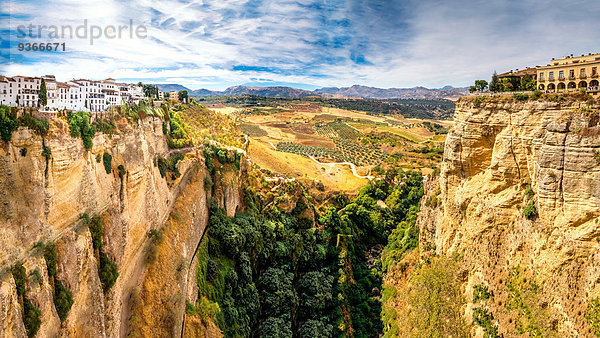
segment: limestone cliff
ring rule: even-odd
[[[493,296],[483,305],[488,308],[501,334],[513,336],[533,328],[563,336],[590,336],[590,327],[585,317],[589,302],[600,295],[600,217],[600,135],[598,103],[588,99],[560,98],[520,101],[510,98],[467,98],[457,102],[454,128],[447,138],[438,189],[437,179],[426,185],[427,191],[419,221],[421,232],[421,248],[432,248],[439,254],[459,253],[467,273],[465,294],[469,303],[464,313],[470,320],[472,309],[481,305],[471,296],[475,285],[487,286]],[[525,293],[530,293],[531,299],[515,303],[516,296],[525,299]],[[533,214],[526,218],[524,210],[530,203],[528,212],[536,208]],[[473,332],[482,335],[482,327]]]
[[[172,246],[161,258],[173,263],[177,269],[173,280],[161,280],[157,286],[193,301],[194,294],[187,289],[196,281],[192,262],[196,246],[202,237],[207,220],[208,201],[212,195],[233,215],[240,202],[239,172],[228,173],[225,182],[206,192],[203,186],[205,172],[203,159],[199,153],[190,153],[177,165],[182,176],[162,178],[155,161],[157,157],[168,157],[169,151],[162,129],[162,119],[147,117],[137,122],[118,121],[114,135],[96,134],[90,152],[84,148],[81,140],[70,136],[65,122],[60,119],[53,120],[50,133],[44,140],[25,127],[14,132],[11,141],[0,146],[0,270],[0,337],[24,337],[25,331],[21,316],[22,306],[15,291],[15,281],[7,268],[18,261],[22,262],[28,276],[40,274],[42,280],[36,281],[30,277],[27,283],[27,296],[42,312],[39,337],[67,336],[72,337],[111,337],[126,336],[130,331],[133,295],[146,285],[145,280],[153,273],[146,273],[148,249],[152,244],[148,234],[151,229],[165,229],[167,242]],[[34,245],[39,242],[54,242],[57,249],[57,277],[73,294],[73,305],[62,325],[53,302],[52,286],[46,271],[46,262]],[[103,252],[117,263],[119,275],[114,286],[105,295],[98,274],[98,252],[93,249],[90,232],[81,219],[84,213],[100,216],[103,222]],[[185,302],[179,302],[176,311],[174,330],[181,331]],[[112,156],[112,172],[107,174],[102,158],[104,152]],[[174,310],[162,308],[160,303],[149,304],[155,315]],[[50,160],[41,155],[44,145],[51,149]],[[180,224],[178,230],[169,226],[175,217]],[[173,206],[184,216],[172,216]],[[116,169],[121,165],[125,174]]]

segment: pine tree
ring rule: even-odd
[[[47,90],[45,82],[44,78],[43,80],[42,78],[39,93],[39,102],[43,108],[44,107],[45,107],[47,103]]]
[[[491,82],[489,86],[490,91],[493,92],[497,92],[501,91],[502,86],[500,82],[496,71],[494,71]]]

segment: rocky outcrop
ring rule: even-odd
[[[591,100],[576,100],[572,98],[556,102],[545,100],[518,101],[511,98],[463,98],[457,103],[454,128],[447,138],[439,182],[441,204],[423,205],[423,211],[418,223],[421,229],[421,247],[433,247],[438,254],[460,253],[469,272],[465,293],[470,301],[474,284],[484,284],[493,292],[493,298],[487,305],[501,334],[512,337],[519,332],[515,323],[523,322],[522,313],[508,304],[515,291],[507,286],[514,279],[516,268],[523,272],[525,279],[541,288],[535,295],[547,319],[539,320],[547,325],[542,330],[556,331],[565,336],[589,336],[590,328],[584,314],[591,299],[600,296],[600,244],[600,159],[596,153],[600,148],[600,131],[598,105]],[[529,219],[524,216],[524,210],[530,202],[538,212]],[[424,201],[437,194],[431,186]],[[467,313],[475,305],[469,304]]]
[[[43,140],[29,129],[21,128],[14,133],[11,142],[0,145],[0,268],[0,336],[26,336],[21,317],[22,308],[9,267],[20,260],[29,275],[40,273],[41,281],[28,278],[27,296],[42,312],[39,336],[100,337],[126,336],[130,329],[132,295],[139,291],[146,279],[147,249],[151,241],[148,236],[149,229],[170,229],[169,241],[173,241],[167,259],[183,258],[185,270],[175,286],[161,280],[161,287],[169,288],[178,287],[181,294],[189,294],[193,299],[193,291],[187,292],[187,285],[195,283],[195,270],[190,266],[206,225],[210,193],[205,192],[203,186],[205,172],[203,158],[199,152],[190,152],[178,165],[181,176],[175,179],[161,177],[156,161],[156,157],[168,157],[169,151],[162,130],[162,119],[147,117],[135,123],[117,120],[117,130],[113,135],[95,134],[91,151],[86,151],[80,139],[69,136],[68,127],[62,119],[53,120],[49,135]],[[39,242],[53,242],[57,249],[57,278],[72,292],[74,303],[65,320],[61,323],[53,303],[52,282],[48,277],[44,257],[33,247]],[[117,263],[119,276],[109,292],[104,294],[98,274],[98,251],[93,248],[90,231],[81,218],[84,213],[101,216],[103,223],[103,252]],[[228,174],[215,193],[219,203],[232,215],[240,204],[240,172]],[[182,198],[191,202],[183,207],[190,216],[181,226],[183,230],[171,228],[166,220],[173,220],[173,206],[182,203]],[[110,154],[112,171],[107,174],[103,158],[104,153]],[[47,161],[41,154],[44,146],[50,147],[52,155]],[[177,331],[181,332],[185,302],[183,303]],[[152,304],[150,311],[156,311],[161,304]],[[118,168],[121,164],[125,170],[120,176]]]

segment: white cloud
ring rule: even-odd
[[[491,1],[428,0],[386,4],[353,0],[265,0],[259,1],[237,0],[199,0],[185,3],[177,0],[135,0],[127,3],[114,0],[89,0],[85,2],[66,0],[33,3],[11,0],[9,7],[12,14],[32,15],[32,19],[11,19],[11,27],[30,23],[48,25],[81,25],[86,18],[90,24],[102,26],[128,24],[130,19],[148,28],[148,39],[99,39],[90,46],[89,41],[80,39],[66,40],[67,53],[44,57],[35,54],[37,61],[11,63],[1,71],[10,74],[41,74],[54,73],[63,80],[72,77],[139,79],[143,81],[176,82],[194,88],[206,87],[216,89],[261,78],[279,82],[306,83],[322,86],[347,86],[355,83],[383,87],[416,86],[468,85],[476,78],[488,78],[493,70],[501,71],[547,63],[550,57],[599,51],[600,32],[597,21],[591,13],[600,13],[600,3],[590,0],[568,1]],[[236,65],[279,69],[279,73],[252,71],[233,71]],[[369,63],[356,64],[350,55],[361,56]]]

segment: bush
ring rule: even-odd
[[[75,138],[80,137],[86,150],[90,150],[93,146],[92,139],[96,132],[96,128],[90,124],[90,114],[86,112],[81,111],[79,112],[69,112],[67,119],[69,125],[71,129],[70,135]]]
[[[525,101],[529,99],[529,95],[522,93],[514,93],[513,97],[517,100],[521,101]]]
[[[51,278],[55,277],[57,273],[56,267],[57,263],[57,253],[55,245],[53,243],[49,243],[44,246],[44,252],[43,250],[44,258],[46,263],[48,276]]]
[[[51,157],[51,152],[50,148],[44,145],[42,148],[42,156],[45,157],[46,161],[49,161]]]
[[[188,301],[186,299],[186,313],[190,315],[197,315],[197,312],[195,306]]]
[[[125,177],[126,171],[123,165],[122,164],[117,167],[120,180],[121,179],[123,179],[124,175]]]
[[[68,313],[74,302],[71,291],[62,284],[62,282],[55,278],[54,296],[53,298],[56,310],[62,323],[67,318]]]
[[[154,241],[161,241],[163,237],[162,233],[163,232],[155,229],[150,229],[147,235],[147,236]]]
[[[2,105],[0,105],[0,136],[3,141],[8,142],[12,139],[12,132],[17,129],[18,123],[16,119],[10,110],[10,107]]]
[[[101,162],[102,158],[103,157],[99,154],[97,154],[96,157],[96,162],[99,163]]]
[[[532,99],[536,99],[536,100],[540,98],[542,94],[542,92],[540,90],[536,89],[531,96]]]
[[[478,325],[484,329],[484,337],[488,337],[493,338],[499,337],[498,332],[498,327],[492,323],[493,317],[486,309],[480,308],[473,308],[473,319],[474,323]]]
[[[112,172],[112,155],[109,154],[105,152],[103,155],[103,162],[106,173],[109,174]]]
[[[214,183],[210,174],[207,174],[204,179],[204,189],[208,191],[213,187]]]
[[[101,218],[97,215],[95,215],[88,223],[88,225],[90,232],[92,240],[93,248],[97,250],[101,250],[102,248],[102,243],[103,229],[102,222]]]
[[[47,135],[49,128],[49,123],[47,119],[36,119],[33,115],[29,114],[23,114],[18,121],[19,125],[26,127],[34,131],[38,135],[44,137]]]
[[[531,220],[536,214],[537,213],[535,205],[533,201],[534,200],[530,200],[528,204],[523,211],[523,215],[524,215],[526,219]]]
[[[26,291],[25,286],[27,279],[26,275],[26,271],[21,262],[17,262],[11,269],[12,274],[15,282],[16,290],[18,296],[24,296]]]
[[[590,301],[585,313],[585,317],[587,320],[593,334],[600,337],[600,298],[595,298]]]
[[[476,303],[481,300],[484,301],[490,298],[490,291],[489,293],[488,287],[482,284],[477,284],[479,285],[474,285],[473,290],[473,303]]]
[[[23,304],[23,309],[22,318],[26,331],[28,337],[35,337],[35,336],[41,325],[41,311],[28,299],[24,297]]]
[[[114,284],[119,275],[117,266],[115,262],[107,255],[103,252],[100,253],[99,275],[102,286],[104,293],[107,293]]]

